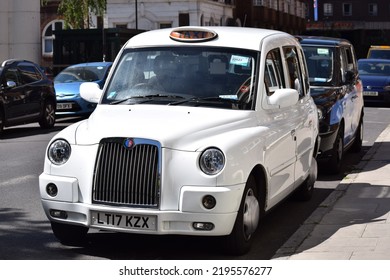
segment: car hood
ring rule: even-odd
[[[56,93],[57,96],[66,95],[72,95],[79,94],[79,89],[82,82],[74,82],[70,83],[55,83],[54,85]]]
[[[75,135],[75,142],[79,145],[90,145],[99,143],[102,138],[113,137],[121,137],[142,138],[155,140],[160,142],[163,147],[182,150],[194,151],[204,146],[212,145],[217,142],[216,138],[228,136],[223,134],[229,133],[231,138],[232,132],[240,133],[236,130],[254,126],[254,111],[246,111],[204,108],[196,107],[149,105],[99,105],[90,118],[80,124]],[[236,134],[235,138],[241,136]]]
[[[368,76],[362,75],[360,76],[364,87],[365,89],[367,86],[376,87],[381,87],[386,86],[390,84],[390,77],[388,76]]]
[[[310,93],[314,101],[317,106],[323,106],[330,107],[336,102],[337,102],[338,95],[338,91],[342,90],[338,87],[323,87],[311,86],[310,89]]]

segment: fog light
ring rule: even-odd
[[[55,218],[66,219],[67,219],[68,215],[66,211],[51,209],[50,211],[50,215]]]
[[[193,225],[194,229],[198,230],[207,231],[212,231],[210,230],[214,229],[214,225],[213,223],[205,222],[194,222]]]
[[[213,196],[209,195],[207,195],[202,198],[202,205],[207,209],[211,209],[215,207],[216,205],[216,200]]]
[[[52,183],[49,183],[46,188],[46,191],[49,196],[54,197],[58,194],[58,189],[56,185]]]

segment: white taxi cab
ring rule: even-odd
[[[160,235],[169,234],[208,236],[220,236],[227,241],[229,253],[242,254],[248,251],[260,220],[266,212],[292,193],[303,199],[310,199],[317,174],[316,154],[318,147],[318,119],[316,106],[310,96],[308,78],[304,55],[298,41],[291,35],[279,31],[233,27],[190,27],[147,31],[130,39],[117,56],[104,88],[100,90],[96,83],[84,83],[81,87],[81,96],[88,101],[99,103],[90,118],[69,126],[57,134],[48,144],[43,172],[39,178],[41,200],[55,236],[64,244],[79,244],[85,240],[89,228],[122,232]]]

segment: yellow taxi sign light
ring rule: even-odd
[[[218,34],[210,30],[202,29],[175,29],[169,34],[170,38],[177,41],[186,42],[201,42],[211,40],[217,38]]]

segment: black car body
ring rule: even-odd
[[[363,87],[358,71],[357,62],[353,46],[348,40],[335,38],[308,36],[300,36],[299,39],[304,51],[308,69],[311,94],[318,108],[321,142],[318,159],[327,161],[326,169],[332,173],[338,173],[340,170],[344,152],[349,148],[353,147],[355,151],[360,151],[362,146],[364,105],[362,89]]]
[[[32,62],[24,60],[5,60],[0,67],[0,134],[5,126],[6,127],[34,122],[38,122],[42,128],[50,128],[54,126],[55,122],[55,116],[56,100],[53,82],[47,78],[38,65]]]

